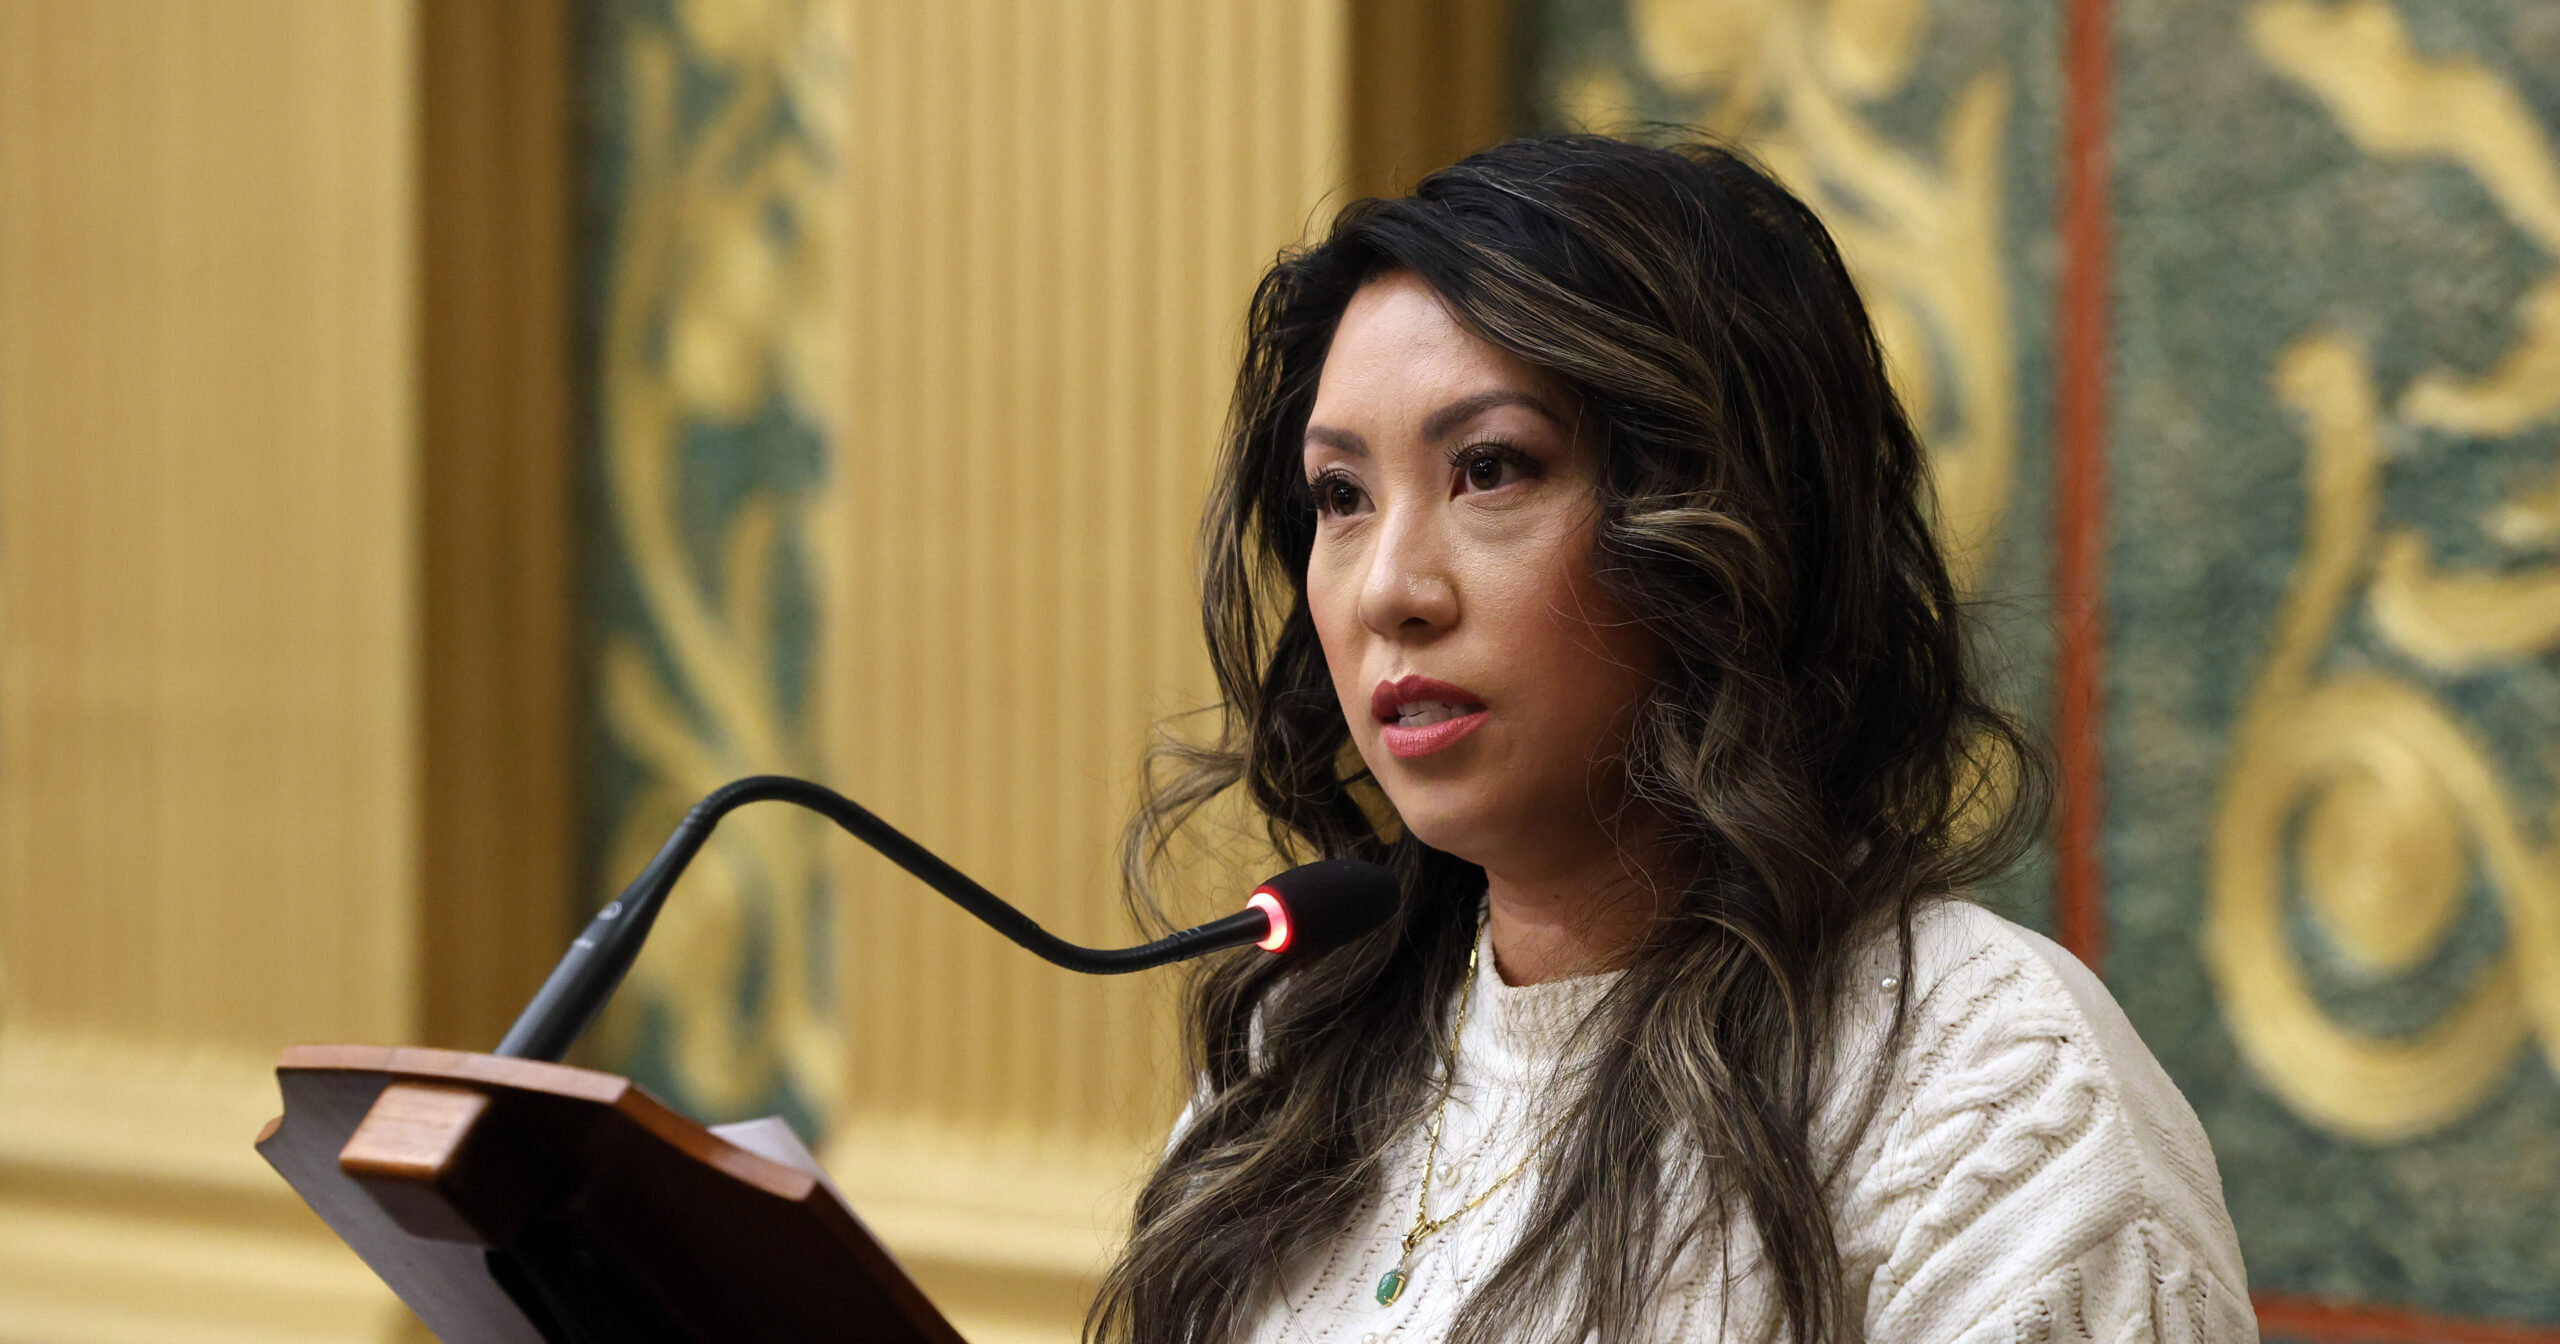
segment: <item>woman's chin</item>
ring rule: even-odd
[[[1498,837],[1507,832],[1517,835],[1517,828],[1508,828],[1489,820],[1489,812],[1455,799],[1430,799],[1415,807],[1397,800],[1397,813],[1406,831],[1427,846],[1483,867],[1503,847]]]

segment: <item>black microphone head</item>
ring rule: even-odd
[[[1397,907],[1398,885],[1394,874],[1386,867],[1355,860],[1327,860],[1296,867],[1266,881],[1254,892],[1247,905],[1263,910],[1270,920],[1270,932],[1257,945],[1273,953],[1306,960],[1319,957],[1381,926]]]

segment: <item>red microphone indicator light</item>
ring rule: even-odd
[[[1265,914],[1270,931],[1254,944],[1267,952],[1280,953],[1287,949],[1292,939],[1292,929],[1287,909],[1278,894],[1267,887],[1256,889],[1247,902],[1248,909],[1261,909]]]

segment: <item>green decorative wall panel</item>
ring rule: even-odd
[[[2116,416],[2112,431],[2108,872],[2116,937],[2108,979],[2208,1123],[2259,1290],[2560,1323],[2560,1014],[2560,858],[2551,834],[2560,738],[2560,373],[2560,27],[2548,5],[2145,1],[2124,8],[2118,26]]]
[[[586,166],[583,300],[588,398],[590,889],[599,906],[639,869],[693,800],[731,778],[762,771],[820,774],[814,716],[824,510],[843,418],[844,312],[833,288],[842,272],[845,21],[842,6],[589,0],[581,9],[580,74]],[[725,823],[670,902],[654,939],[591,1049],[697,1115],[721,1117],[781,1110],[813,1136],[837,1096],[844,1061],[834,1002],[825,833],[816,819],[753,808]]]

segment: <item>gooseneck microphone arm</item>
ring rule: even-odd
[[[740,779],[711,793],[691,808],[653,859],[613,902],[603,908],[574,942],[495,1050],[500,1055],[557,1062],[581,1035],[631,968],[672,886],[725,815],[747,804],[768,800],[789,802],[824,816],[1025,949],[1063,968],[1090,974],[1127,973],[1272,938],[1273,915],[1259,904],[1233,915],[1126,949],[1093,949],[1066,942],[860,805],[824,786],[799,778],[765,775]]]

